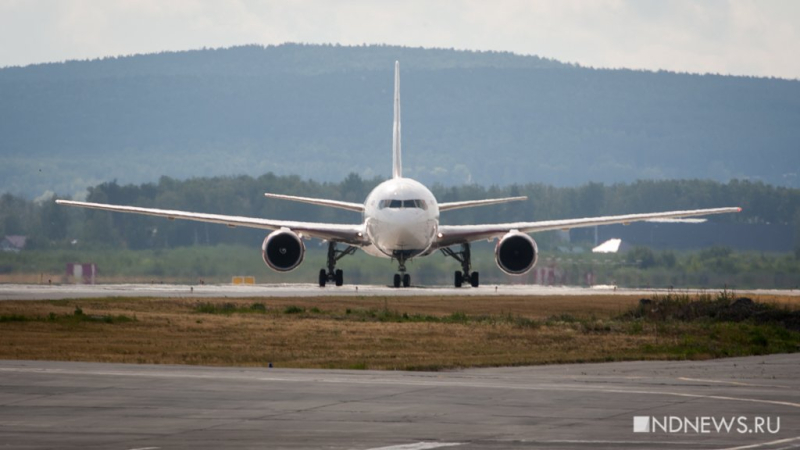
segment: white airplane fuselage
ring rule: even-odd
[[[364,220],[367,237],[372,245],[362,248],[369,254],[375,256],[402,259],[410,259],[427,253],[435,241],[438,230],[439,218],[439,207],[434,195],[423,184],[408,178],[393,178],[378,185],[367,197],[364,210]]]

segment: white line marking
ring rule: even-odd
[[[723,449],[721,450],[741,450],[750,449],[769,446],[800,440],[800,437],[793,437],[795,438],[790,438],[773,441],[757,444],[748,445],[729,448]]]
[[[129,449],[130,450],[158,450],[161,448],[157,447],[147,447],[143,448]]]
[[[687,442],[665,441],[625,441],[603,440],[557,440],[535,441],[527,441],[521,441],[524,442],[554,444],[598,444],[631,445],[664,445],[687,446],[694,446],[698,445],[698,442]]]
[[[425,381],[379,380],[375,379],[371,380],[335,379],[314,378],[312,381],[328,383],[361,384],[390,384],[399,385],[422,386],[467,387],[494,389],[529,390],[548,390],[574,392],[586,392],[609,393],[654,395],[675,396],[682,397],[759,403],[800,408],[800,403],[771,400],[732,397],[726,396],[694,394],[665,391],[654,391],[630,389],[612,389],[598,388],[588,385],[571,385],[545,384],[538,386],[495,384],[476,382],[447,382]],[[259,379],[263,381],[275,381],[300,382],[295,378],[285,378],[272,377]]]
[[[397,445],[375,448],[368,450],[425,450],[438,448],[442,447],[446,447],[459,446],[464,444],[462,443],[455,443],[433,442],[417,442],[419,443]]]
[[[776,385],[756,384],[741,382],[721,380],[704,379],[683,377],[679,377],[678,379],[683,381],[702,382],[721,384],[727,384],[740,386],[759,387],[777,388],[784,389],[793,389],[793,387],[788,386]]]

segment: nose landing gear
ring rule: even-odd
[[[396,257],[399,263],[399,273],[394,275],[393,282],[394,288],[399,288],[402,283],[402,287],[410,287],[410,275],[406,273],[406,268],[405,263],[407,259],[405,253],[397,253]]]
[[[462,271],[456,271],[454,275],[454,286],[460,288],[464,282],[468,283],[473,287],[479,287],[479,272],[470,272],[471,268],[471,258],[470,243],[465,243],[461,245],[461,251],[456,252],[448,247],[441,248],[440,251],[445,255],[455,259],[462,265]]]

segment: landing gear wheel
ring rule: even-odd
[[[460,288],[465,281],[474,287],[478,287],[479,283],[479,277],[478,272],[472,272],[470,275],[471,265],[471,248],[469,243],[462,243],[460,251],[455,251],[447,247],[440,248],[440,250],[444,255],[456,259],[461,265],[463,271],[455,271],[454,284],[456,288]]]
[[[409,287],[410,285],[410,275],[408,274],[404,274],[402,278],[402,283],[403,287]]]
[[[401,284],[401,277],[399,274],[395,274],[394,276],[393,283],[395,288],[399,288]]]
[[[336,249],[337,243],[335,242],[328,242],[327,265],[327,269],[321,269],[319,273],[319,283],[320,287],[324,287],[328,281],[334,282],[336,286],[343,286],[343,271],[339,269],[335,269],[336,263],[342,258],[346,256],[351,255],[356,252],[356,247],[352,246],[348,246],[345,250],[341,251]]]
[[[335,285],[338,286],[342,286],[343,284],[343,272],[340,268],[335,271]]]
[[[470,277],[471,286],[475,288],[479,287],[479,273],[477,272],[472,272],[472,273]]]

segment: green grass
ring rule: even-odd
[[[291,305],[285,308],[283,312],[285,313],[283,314],[300,314],[305,312],[306,310],[303,308],[297,306]]]
[[[0,323],[19,322],[25,322],[30,320],[30,318],[26,316],[22,315],[14,314],[9,314],[5,315],[0,315]]]
[[[694,327],[677,336],[665,335],[659,343],[645,345],[644,349],[645,353],[654,354],[665,354],[677,359],[687,359],[731,357],[772,354],[777,353],[792,353],[800,350],[800,333],[790,331],[778,325],[759,325],[748,323],[736,323],[725,322],[713,324],[700,329]]]
[[[125,315],[85,315],[79,307],[73,314],[59,315],[50,312],[47,316],[30,316],[14,314],[0,316],[0,323],[17,322],[39,322],[63,324],[94,323],[116,324],[134,322],[138,322],[137,316],[132,317]]]
[[[234,303],[221,303],[223,304],[209,302],[196,304],[193,310],[198,313],[213,314],[222,314],[226,315],[237,314],[265,314],[270,311],[263,303],[253,303],[249,306],[245,305],[238,305]]]
[[[672,321],[692,322],[701,321],[716,323],[724,322],[778,325],[790,330],[800,331],[800,310],[794,310],[772,304],[760,302],[754,302],[748,298],[735,298],[730,291],[722,291],[716,294],[704,294],[694,297],[684,294],[671,294],[645,299],[636,307],[620,316],[619,320],[640,320],[664,323]]]

